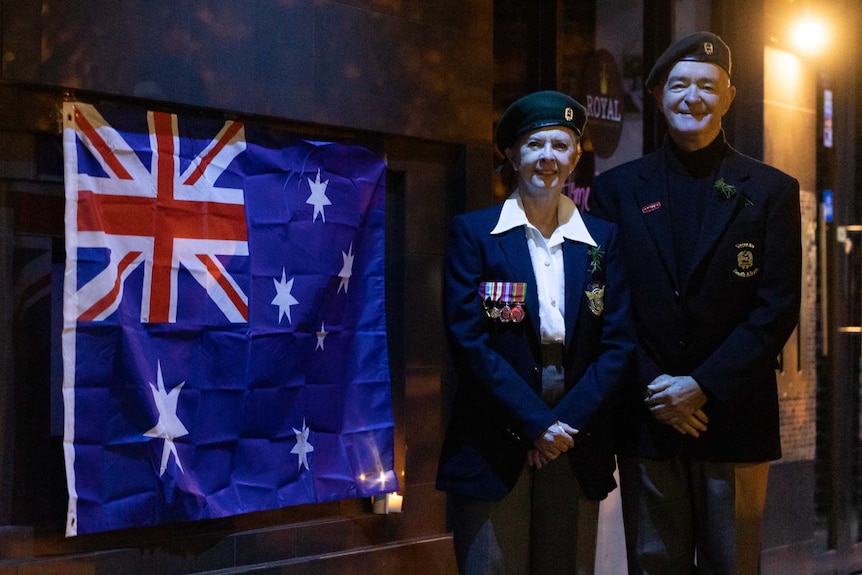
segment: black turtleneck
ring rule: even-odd
[[[670,207],[675,252],[679,277],[684,281],[690,271],[695,248],[697,244],[709,199],[715,193],[714,186],[718,168],[725,151],[726,142],[722,131],[713,142],[704,148],[692,152],[681,149],[667,136],[664,147],[667,164],[668,200]]]

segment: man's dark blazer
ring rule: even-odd
[[[725,146],[688,275],[678,277],[667,189],[667,142],[664,148],[600,175],[594,182],[591,198],[595,203],[592,213],[619,224],[630,286],[637,338],[637,374],[626,388],[629,411],[622,419],[630,424],[621,444],[622,453],[646,456],[665,456],[680,453],[684,448],[696,456],[723,462],[753,462],[777,459],[781,456],[778,399],[775,371],[779,354],[798,321],[801,284],[801,237],[798,181],[784,173]],[[695,440],[655,420],[644,407],[642,395],[647,384],[662,373],[693,376],[709,398],[703,409],[709,418],[708,430]]]
[[[607,414],[634,353],[634,338],[630,316],[630,299],[619,254],[616,225],[587,216],[582,219],[603,253],[594,272],[586,244],[566,239],[564,245],[566,343],[564,349],[566,394],[553,409],[540,399],[542,360],[538,313],[538,291],[523,226],[497,235],[490,235],[501,214],[500,205],[455,217],[452,222],[444,286],[444,309],[448,340],[458,383],[438,470],[437,488],[486,500],[500,500],[512,489],[525,465],[527,450],[557,419],[579,430],[575,448],[562,455],[570,460],[582,488],[589,498],[602,499],[615,487],[612,424]],[[526,318],[520,323],[504,323],[486,318],[478,289],[481,282],[526,282]],[[590,312],[586,293],[593,284],[604,285],[604,310],[600,316]]]

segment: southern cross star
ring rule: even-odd
[[[292,448],[291,453],[298,455],[298,469],[305,467],[306,469],[310,469],[308,461],[308,453],[314,452],[314,448],[308,441],[310,431],[306,424],[304,419],[303,421],[302,430],[293,429],[296,436],[296,445]]]
[[[280,324],[282,316],[287,316],[289,323],[292,323],[290,309],[291,306],[299,303],[291,294],[294,278],[286,281],[286,273],[283,267],[282,277],[280,283],[277,279],[273,278],[276,291],[276,295],[270,304],[278,306],[279,312],[278,320]]]
[[[315,182],[308,178],[307,179],[311,190],[311,194],[305,202],[314,206],[312,222],[316,220],[318,213],[321,217],[325,224],[325,217],[324,206],[331,205],[331,202],[326,195],[326,190],[329,179],[321,183],[320,176],[320,168],[318,170]]]
[[[352,269],[355,257],[352,251],[352,242],[347,253],[342,252],[343,262],[343,266],[338,275],[341,279],[337,293],[340,293],[342,288],[346,294],[348,290],[349,280],[352,274]]]
[[[324,350],[324,340],[328,333],[329,332],[325,331],[324,323],[322,321],[321,327],[319,332],[316,332],[317,340],[316,349]]]
[[[159,419],[155,427],[143,434],[149,437],[163,438],[165,442],[162,455],[160,470],[160,477],[165,472],[170,455],[173,454],[177,465],[181,472],[184,471],[173,439],[187,435],[188,431],[176,414],[179,394],[185,382],[180,383],[168,393],[165,387],[159,361],[157,365],[157,387],[150,383],[152,393],[159,415]]]

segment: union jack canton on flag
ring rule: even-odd
[[[95,106],[76,102],[64,105],[66,257],[63,345],[64,444],[69,496],[66,535],[220,517],[293,505],[378,495],[398,489],[393,463],[393,425],[384,310],[384,221],[385,163],[380,156],[361,146],[306,140],[274,130],[223,121],[117,106]]]

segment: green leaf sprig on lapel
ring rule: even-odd
[[[602,259],[604,252],[599,244],[597,246],[588,248],[588,255],[590,259],[590,263],[589,268],[590,273],[594,274],[598,271],[602,271]]]
[[[736,193],[736,188],[731,184],[726,183],[723,178],[719,178],[719,179],[715,181],[714,186],[725,199],[731,199]]]
[[[726,182],[722,177],[715,181],[714,187],[724,199],[730,199],[736,195],[737,191],[735,186]],[[741,196],[746,207],[753,206],[753,202],[746,195]]]

